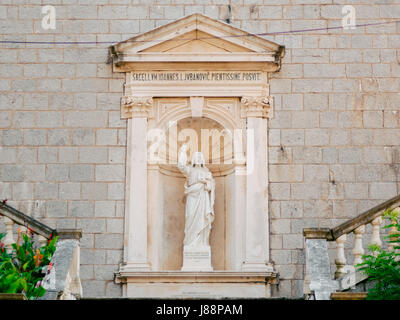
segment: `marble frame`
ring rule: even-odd
[[[160,254],[160,239],[156,236],[162,227],[157,216],[163,212],[161,197],[163,190],[160,175],[161,166],[147,161],[147,133],[153,128],[165,128],[169,122],[192,117],[204,117],[216,121],[225,128],[246,130],[246,155],[253,155],[245,160],[234,159],[231,186],[232,190],[230,219],[231,229],[229,252],[230,270],[218,271],[216,275],[226,272],[237,275],[238,283],[251,274],[275,275],[269,254],[268,166],[268,119],[273,116],[273,99],[269,94],[269,74],[279,70],[284,51],[283,47],[256,36],[245,38],[237,37],[248,33],[229,25],[198,14],[194,14],[111,47],[114,72],[126,72],[124,95],[121,100],[121,118],[127,119],[127,154],[126,171],[124,261],[115,279],[126,284],[124,294],[129,296],[129,284],[139,279],[142,287],[144,275],[165,274],[164,283],[173,282],[179,272],[160,270],[155,258]],[[246,81],[243,77],[237,82],[210,80],[187,82],[179,80],[179,73],[216,72],[242,74],[249,72],[258,72],[257,79]],[[191,32],[204,32],[219,38],[212,41],[200,41],[181,37]],[[175,81],[161,81],[158,72],[178,73]],[[172,106],[160,108],[158,103],[159,99],[166,99]],[[142,80],[135,76],[139,72],[144,75]],[[154,73],[154,81],[146,80],[151,77],[150,72]]]

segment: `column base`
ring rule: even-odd
[[[150,265],[147,263],[135,263],[132,262],[121,265],[120,266],[119,272],[134,272],[147,271],[151,271]]]

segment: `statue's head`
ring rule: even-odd
[[[195,165],[204,166],[205,164],[205,160],[203,154],[200,152],[194,152],[192,159],[192,166],[197,166]]]

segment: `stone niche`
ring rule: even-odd
[[[124,261],[116,275],[116,281],[123,284],[125,297],[270,297],[270,284],[276,280],[276,274],[269,258],[269,240],[267,130],[268,120],[273,114],[273,99],[269,95],[268,75],[279,70],[284,48],[276,44],[205,16],[193,14],[110,47],[115,72],[125,72],[126,78],[121,105],[121,118],[128,119],[125,209]],[[194,151],[203,151],[207,165],[216,181],[215,216],[210,237],[212,271],[203,272],[182,271],[185,206],[183,187],[185,180],[177,168],[177,154],[182,142],[189,145],[189,160]]]
[[[160,190],[163,203],[163,209],[159,215],[157,211],[154,219],[161,220],[161,229],[152,234],[150,238],[159,240],[161,249],[159,254],[155,254],[151,257],[152,265],[160,270],[180,270],[183,262],[182,257],[184,230],[185,199],[183,195],[185,179],[177,169],[176,161],[171,161],[167,155],[167,164],[161,164],[155,168],[160,173],[161,186],[166,186]],[[212,265],[214,270],[231,270],[229,259],[226,255],[226,248],[229,244],[227,226],[230,210],[226,207],[231,201],[230,178],[233,172],[233,165],[224,162],[232,162],[233,153],[231,151],[228,159],[221,159],[225,152],[225,147],[232,151],[232,143],[228,138],[226,144],[222,136],[218,150],[210,149],[213,142],[209,141],[209,157],[206,157],[206,165],[211,171],[216,183],[216,192],[218,196],[215,200],[215,219],[213,223],[213,231],[210,236],[210,244],[212,248]],[[191,138],[184,133],[196,132],[196,137],[201,137],[201,132],[206,130],[223,133],[224,127],[214,120],[204,117],[200,118],[188,117],[177,121],[176,131],[179,137],[184,138],[186,142]],[[198,146],[190,149],[189,160],[193,151],[204,149],[201,140],[192,142]],[[167,149],[173,151],[176,156],[177,149],[166,143]],[[161,106],[170,100],[161,99],[155,103]],[[181,144],[178,140],[178,149]],[[151,242],[150,247],[155,246]],[[181,101],[185,103],[186,98]],[[169,137],[167,132],[167,142]]]

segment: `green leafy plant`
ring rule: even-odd
[[[33,233],[29,228],[27,233],[22,233],[18,228],[18,239],[16,243],[12,244],[12,250],[7,250],[3,242],[1,241],[5,234],[0,234],[0,293],[24,293],[28,299],[35,299],[44,295],[46,291],[41,284],[45,274],[42,272],[52,268],[51,258],[55,251],[55,247],[58,237],[51,237],[46,246],[36,247],[31,234]]]
[[[385,237],[388,244],[392,244],[394,249],[391,251],[383,249],[377,245],[372,245],[368,247],[370,253],[362,256],[363,262],[356,266],[368,276],[368,282],[374,281],[375,285],[368,291],[367,300],[400,300],[400,264],[399,253],[396,253],[396,249],[400,249],[399,241],[400,239],[400,228],[398,212],[393,210],[388,210],[384,213],[384,217],[390,218],[391,223],[383,228],[395,228],[396,232]]]

